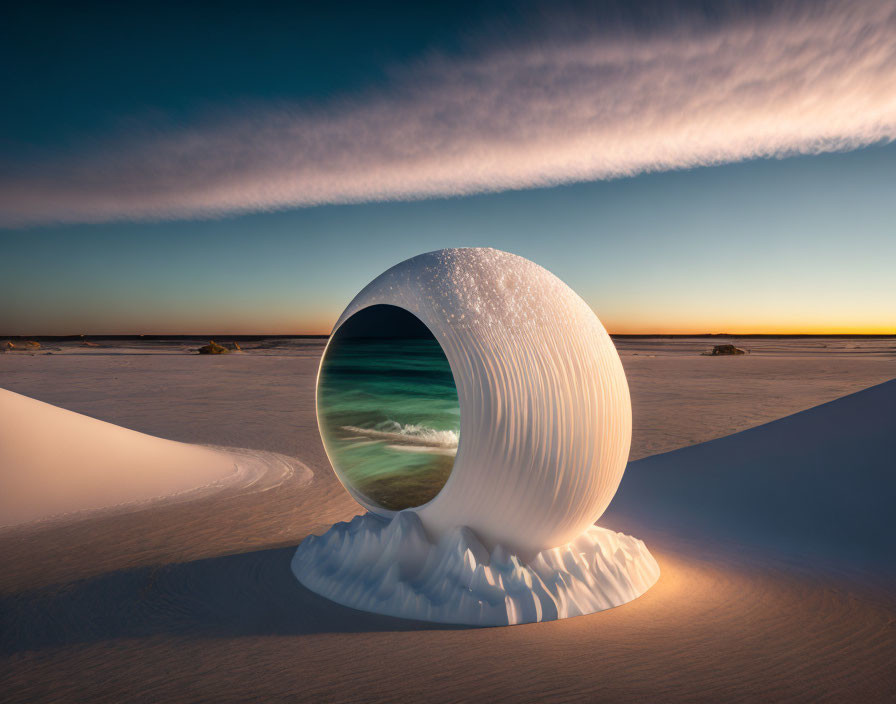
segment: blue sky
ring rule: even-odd
[[[520,93],[516,66],[528,64],[534,42],[565,57],[569,46],[589,57],[613,39],[604,32],[583,39],[566,27],[532,41],[532,19],[546,12],[532,5],[482,11],[459,4],[407,12],[366,4],[314,14],[295,9],[286,15],[225,8],[214,16],[199,5],[175,16],[145,14],[60,16],[56,25],[24,14],[11,24],[17,38],[2,49],[11,106],[0,119],[4,148],[0,208],[0,334],[324,333],[360,287],[392,264],[423,251],[454,246],[493,246],[526,256],[553,271],[580,293],[613,332],[896,332],[896,146],[889,144],[887,104],[871,124],[845,102],[810,116],[794,137],[789,103],[777,107],[767,93],[743,95],[743,82],[716,110],[731,111],[731,128],[699,142],[722,111],[681,131],[682,114],[660,109],[631,137],[623,120],[611,132],[558,120],[537,95],[495,123],[454,130],[452,108],[476,103],[484,79]],[[601,111],[601,127],[614,119],[616,91],[582,104],[581,88],[603,89],[606,58],[600,54],[586,73],[559,62],[545,85],[553,105]],[[616,10],[599,18],[651,47],[667,16]],[[514,34],[506,55],[480,49],[484,38]],[[708,55],[703,64],[737,66],[751,57]],[[249,146],[221,156],[219,147],[248,134]],[[660,77],[645,69],[634,76],[649,90]],[[468,85],[453,82],[457,67],[475,75]],[[751,37],[784,20],[761,18]],[[576,142],[556,147],[555,135],[575,132]],[[751,134],[760,128],[769,144],[756,146]],[[576,144],[594,152],[582,166]],[[402,147],[412,134],[427,148]],[[213,181],[214,188],[195,190],[196,179]],[[445,171],[440,163],[458,157],[458,168]],[[432,103],[447,106],[434,118],[427,109]],[[676,22],[695,22],[687,6]],[[297,151],[280,160],[278,144]],[[438,88],[419,88],[429,75]],[[617,155],[613,145],[632,138]]]

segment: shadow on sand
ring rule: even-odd
[[[726,555],[739,555],[746,550],[759,551],[766,561],[860,575],[884,583],[891,594],[896,574],[893,552],[892,496],[896,495],[896,432],[896,384],[894,380],[791,416],[727,437],[635,462],[629,468],[607,518],[637,518],[639,535],[649,539],[652,530],[664,531],[702,547],[709,538],[726,543]],[[325,600],[301,586],[289,570],[294,547],[282,547],[156,567],[119,571],[76,582],[0,597],[0,655],[81,643],[162,635],[225,637],[467,628],[404,620],[357,611]]]
[[[199,560],[192,562],[119,571],[71,583],[0,597],[0,656],[90,642],[161,635],[232,637],[256,635],[294,635],[322,633],[452,629],[467,627],[412,621],[362,612],[333,603],[309,591],[296,580],[289,567],[296,547],[285,547]]]

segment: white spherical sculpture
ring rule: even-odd
[[[488,248],[438,250],[406,260],[380,275],[357,295],[336,322],[330,346],[344,325],[374,307],[391,307],[411,314],[425,326],[442,349],[454,379],[460,411],[460,434],[454,464],[442,488],[429,500],[399,512],[390,511],[355,486],[327,446],[334,469],[348,491],[370,513],[332,527],[324,536],[306,538],[293,558],[292,570],[303,585],[337,602],[360,609],[410,618],[480,625],[498,625],[563,618],[617,606],[641,595],[660,577],[658,565],[640,540],[594,526],[619,487],[629,453],[632,425],[629,390],[621,362],[612,341],[590,307],[562,281],[543,268],[519,256]],[[318,420],[326,443],[318,375]],[[322,371],[330,353],[329,345],[322,358]]]
[[[435,251],[406,260],[376,278],[356,296],[336,322],[334,333],[356,313],[382,303],[405,309],[425,323],[443,349],[454,377],[461,411],[460,441],[451,476],[435,499],[415,509],[427,530],[437,536],[459,525],[468,525],[488,546],[500,545],[527,556],[576,538],[602,515],[617,489],[628,458],[631,436],[631,405],[625,373],[611,339],[590,307],[560,279],[528,259],[494,249],[471,248]],[[393,514],[370,501],[340,476],[350,493],[368,510],[387,517]]]

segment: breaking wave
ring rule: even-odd
[[[373,439],[382,440],[398,445],[411,445],[425,447],[445,449],[456,449],[458,445],[459,435],[455,430],[437,430],[421,424],[401,424],[394,421],[384,421],[370,428],[363,428],[355,426],[342,426],[342,429],[353,434]]]

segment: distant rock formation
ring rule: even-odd
[[[745,350],[738,348],[731,344],[715,345],[709,356],[730,355],[741,355],[746,354]]]
[[[4,350],[12,350],[16,349],[16,347],[14,343],[10,341],[7,341],[4,346]]]
[[[225,354],[230,353],[228,349],[218,344],[214,340],[210,340],[208,345],[199,348],[198,351],[199,354]]]
[[[97,347],[101,346],[97,343],[85,340],[81,342],[81,346],[84,347]]]
[[[41,348],[41,344],[39,342],[35,341],[27,341],[27,345],[34,349],[39,349]]]
[[[241,351],[241,348],[238,342],[234,341],[233,343],[233,347],[235,351]]]

